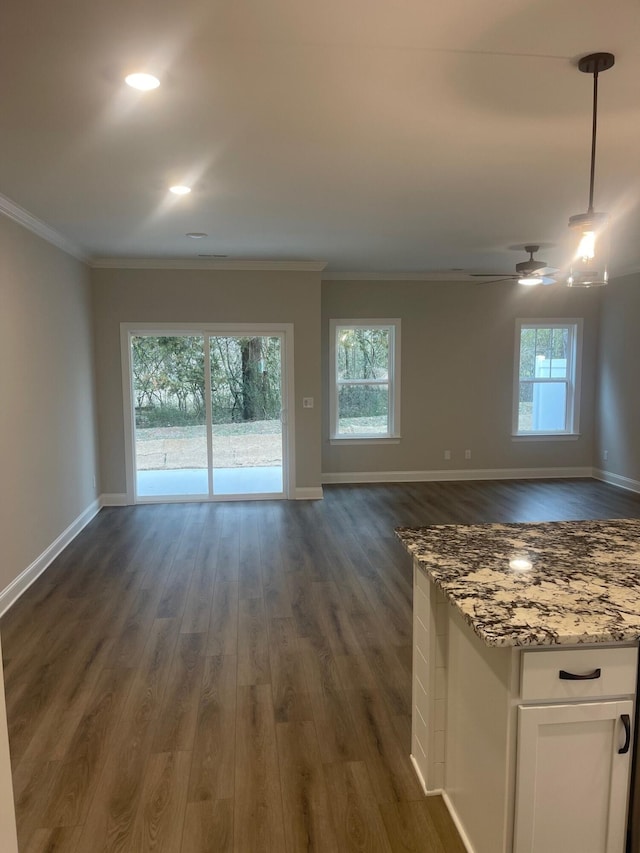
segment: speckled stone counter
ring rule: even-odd
[[[476,634],[489,646],[528,646],[637,641],[640,636],[640,519],[557,522],[521,524],[445,525],[415,528],[397,528],[396,533],[406,548],[417,560],[430,579],[458,609]]]

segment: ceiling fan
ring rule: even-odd
[[[552,277],[552,274],[558,272],[557,268],[549,267],[545,261],[534,259],[533,255],[539,250],[539,245],[527,245],[523,248],[531,255],[528,260],[515,264],[516,274],[503,273],[491,274],[471,274],[472,277],[485,278],[489,278],[496,282],[514,280],[521,284],[528,285],[533,285],[542,284],[547,285],[555,283],[556,279]]]

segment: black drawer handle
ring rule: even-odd
[[[595,680],[601,678],[601,669],[597,667],[593,672],[585,674],[577,674],[568,672],[564,670],[559,670],[559,678],[562,680]]]
[[[622,755],[628,753],[630,747],[631,733],[630,716],[627,714],[622,714],[621,718],[625,731],[625,742],[622,748],[618,749],[618,754]]]

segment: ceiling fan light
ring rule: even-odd
[[[543,279],[538,276],[523,276],[518,279],[518,284],[529,286],[543,284]]]

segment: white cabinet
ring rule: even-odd
[[[414,641],[412,758],[426,793],[441,792],[470,853],[624,853],[631,759],[638,644],[604,644],[534,648],[490,647],[473,632],[461,613],[428,578],[416,560],[414,567]],[[626,744],[626,720],[629,724],[628,750],[618,753]]]
[[[518,713],[518,732],[514,853],[620,853],[624,852],[627,799],[631,754],[631,726],[633,718],[633,700],[624,700],[554,705],[520,706]]]

